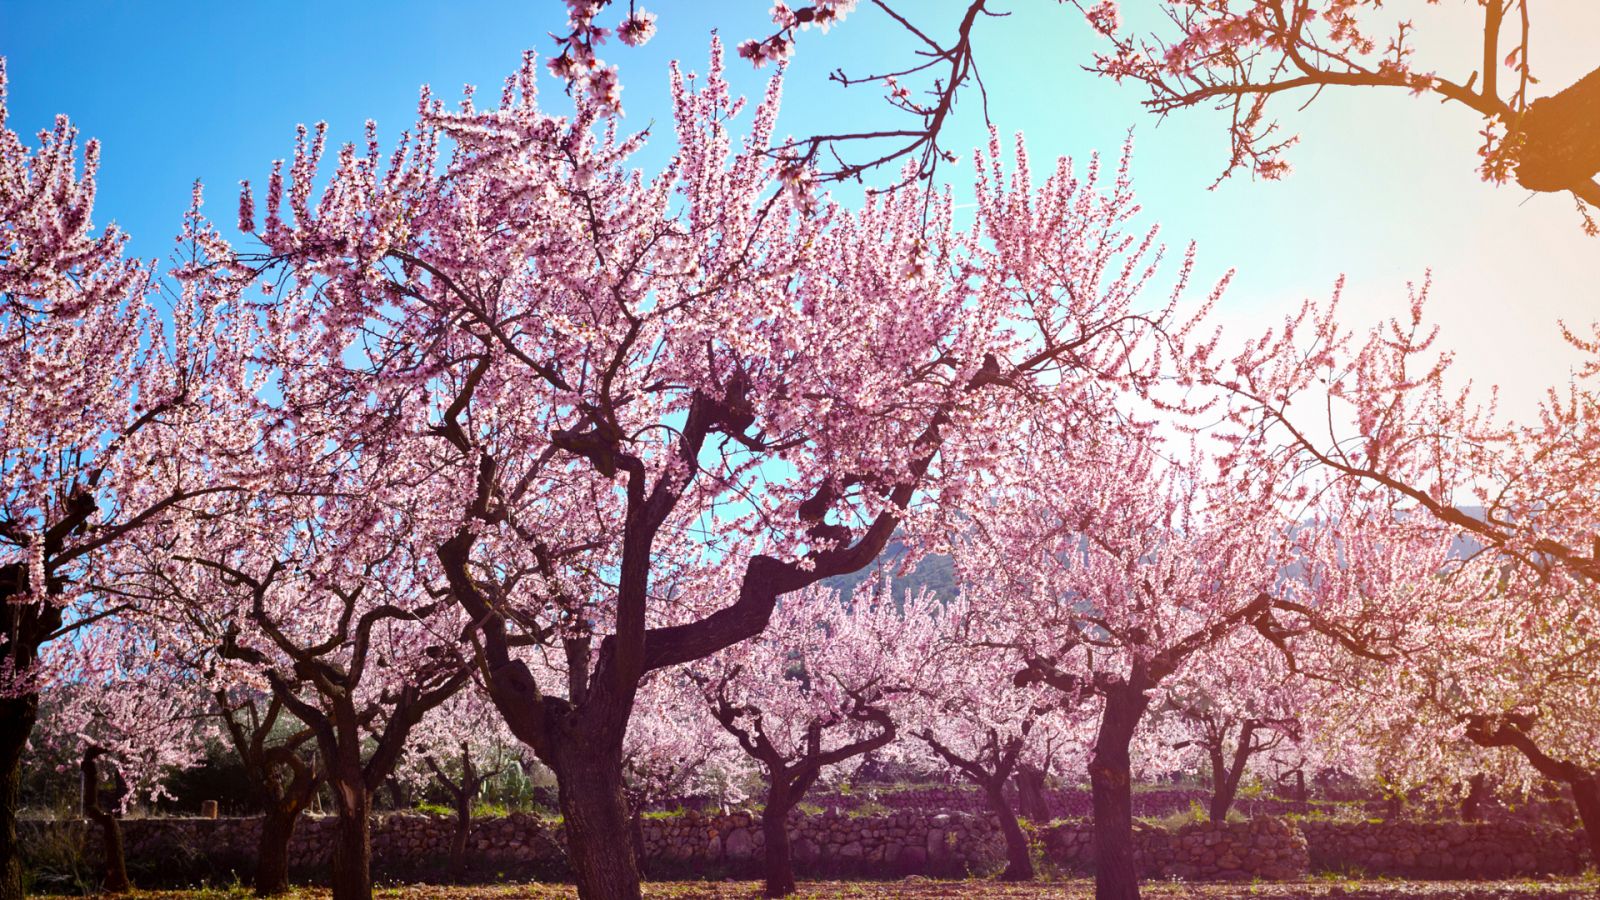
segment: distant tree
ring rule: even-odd
[[[1192,750],[1191,757],[1209,770],[1213,793],[1208,815],[1212,822],[1225,822],[1247,773],[1266,774],[1264,767],[1278,752],[1292,749],[1306,738],[1309,719],[1319,717],[1324,691],[1318,683],[1305,675],[1290,672],[1283,656],[1265,647],[1253,629],[1234,633],[1205,650],[1169,687],[1160,713],[1175,720],[1175,728],[1183,735],[1174,748]],[[1241,671],[1251,671],[1251,677],[1241,677]]]
[[[120,610],[85,584],[86,573],[103,553],[136,532],[169,524],[192,499],[229,488],[228,454],[244,437],[246,421],[234,413],[252,389],[241,368],[248,351],[233,305],[205,288],[209,276],[190,262],[207,257],[210,238],[190,216],[177,248],[186,261],[172,271],[172,305],[165,322],[156,310],[153,268],[124,257],[126,236],[112,225],[97,234],[91,218],[101,148],[92,139],[83,146],[81,174],[77,131],[63,115],[33,149],[7,126],[4,61],[0,59],[0,900],[21,900],[22,886],[15,822],[21,761],[38,714],[38,695],[58,673],[49,668],[47,647]]]
[[[1087,759],[1094,809],[1097,898],[1138,897],[1132,834],[1132,751],[1151,710],[1163,706],[1184,675],[1227,641],[1254,634],[1257,654],[1275,652],[1262,635],[1278,635],[1288,620],[1317,620],[1322,592],[1351,588],[1347,580],[1305,578],[1305,554],[1335,540],[1331,528],[1297,528],[1295,512],[1312,495],[1236,444],[1196,449],[1187,459],[1160,445],[1154,431],[1123,433],[1122,442],[1098,441],[1096,463],[1064,468],[1044,436],[1026,464],[1035,475],[988,493],[989,509],[975,515],[955,547],[957,569],[993,643],[1016,650],[1020,663],[1014,679],[1018,688],[1051,687],[1066,704],[1094,707],[1100,717]],[[1229,669],[1242,679],[1261,671],[1242,664]],[[1234,470],[1248,458],[1254,468]]]
[[[474,807],[485,785],[509,766],[517,764],[520,747],[483,691],[470,684],[427,713],[409,736],[406,751],[408,759],[397,767],[400,779],[414,783],[435,782],[449,797],[455,814],[448,864],[452,877],[461,878],[466,873]]]
[[[765,859],[765,897],[785,897],[796,891],[788,830],[789,814],[826,770],[888,745],[898,734],[896,706],[905,704],[929,676],[929,649],[938,607],[927,595],[910,595],[901,609],[887,592],[855,597],[847,607],[835,592],[814,588],[781,602],[764,633],[690,666],[691,676],[700,686],[711,715],[761,768],[767,785],[762,817]]]
[[[1593,461],[1600,442],[1600,397],[1593,385],[1600,368],[1600,339],[1564,331],[1586,360],[1570,384],[1550,391],[1532,422],[1508,422],[1496,413],[1495,398],[1451,385],[1451,357],[1435,346],[1437,331],[1425,321],[1426,284],[1413,290],[1409,313],[1358,334],[1337,322],[1336,303],[1307,304],[1232,360],[1215,379],[1233,395],[1237,432],[1266,458],[1303,468],[1385,514],[1380,531],[1362,539],[1365,572],[1390,567],[1395,581],[1388,603],[1358,603],[1336,614],[1350,623],[1333,643],[1367,662],[1393,664],[1386,677],[1406,679],[1411,702],[1430,683],[1428,704],[1450,737],[1511,750],[1582,797],[1600,798],[1600,764],[1585,748],[1590,740],[1584,689],[1593,678],[1573,676],[1595,662],[1593,642],[1572,626],[1595,619],[1600,563],[1592,512],[1600,484]],[[1410,554],[1384,551],[1384,545],[1403,545],[1400,531],[1420,532],[1432,549]],[[1583,799],[1579,804],[1596,850],[1600,799]],[[1451,766],[1450,774],[1465,781],[1474,771]],[[1331,562],[1323,569],[1328,577],[1344,577]]]
[[[76,759],[81,775],[80,807],[84,817],[101,830],[104,874],[101,889],[110,894],[131,891],[119,817],[135,804],[165,796],[165,783],[176,771],[202,763],[207,742],[216,736],[210,720],[203,714],[204,687],[182,667],[172,665],[172,655],[151,634],[114,619],[105,619],[77,633],[70,645],[51,648],[49,663],[72,674],[49,687],[42,703],[47,712],[40,723],[39,743],[52,745],[54,757]],[[109,799],[103,787],[107,781],[112,786]]]
[[[1087,717],[1045,685],[1019,687],[1013,682],[1027,659],[1020,650],[995,639],[985,607],[975,607],[965,595],[949,603],[939,621],[939,630],[926,649],[934,676],[928,679],[909,718],[908,731],[938,764],[947,767],[981,791],[1005,841],[1006,864],[999,877],[1004,881],[1031,881],[1035,876],[1030,843],[1018,820],[1017,811],[1006,794],[1007,785],[1025,764],[1043,770],[1057,737],[1066,734],[1082,739]]]

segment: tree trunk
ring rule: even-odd
[[[264,808],[262,828],[258,844],[257,862],[253,887],[256,896],[269,896],[286,893],[288,889],[288,862],[289,846],[301,809],[299,805],[286,802],[282,804],[269,804]]]
[[[1000,780],[985,789],[986,797],[990,808],[998,820],[1006,844],[1007,864],[1000,877],[1001,882],[1023,882],[1033,880],[1034,876],[1029,843],[1026,835],[1021,828],[1015,814],[1006,800],[1003,790],[1004,781]]]
[[[16,816],[19,800],[22,755],[37,716],[37,695],[26,694],[15,697],[0,699],[0,900],[23,900],[22,869],[16,823]]]
[[[330,780],[338,813],[336,842],[333,857],[332,900],[370,900],[372,895],[371,882],[370,813],[371,797],[360,774],[359,765],[353,777],[338,772]]]
[[[1466,822],[1478,822],[1482,820],[1481,806],[1488,792],[1486,778],[1481,772],[1472,776],[1469,780],[1469,789],[1462,801],[1460,811],[1460,818]]]
[[[472,822],[472,809],[473,793],[464,786],[462,790],[458,792],[455,798],[455,819],[449,856],[449,867],[452,878],[459,881],[465,877],[468,844]],[[471,778],[469,773],[463,778],[464,782]]]
[[[405,786],[398,779],[391,776],[386,781],[389,791],[389,795],[392,809],[399,811],[406,811],[412,808],[411,798]]]
[[[623,790],[620,747],[599,749],[574,740],[561,740],[552,767],[557,776],[559,800],[567,842],[567,855],[581,900],[640,900],[640,875],[632,844],[627,838],[630,814]]]
[[[649,876],[649,871],[643,827],[643,803],[633,806],[632,817],[631,838],[633,843],[636,865],[642,876]]]
[[[1570,782],[1571,787],[1583,829],[1588,840],[1592,864],[1600,867],[1600,774],[1588,778]]]
[[[1209,816],[1211,822],[1220,824],[1226,822],[1227,816],[1237,797],[1238,789],[1252,751],[1254,736],[1257,726],[1255,720],[1246,720],[1241,723],[1230,766],[1221,740],[1210,750],[1214,777],[1213,793]],[[1222,734],[1227,734],[1225,727]]]
[[[1600,69],[1596,69],[1572,85],[1556,94],[1536,100],[1528,108],[1521,122],[1525,143],[1520,154],[1516,177],[1520,185],[1531,190],[1548,191],[1568,190],[1600,172]]]
[[[1142,690],[1121,686],[1107,692],[1101,724],[1089,763],[1094,821],[1096,900],[1136,900],[1139,896],[1138,872],[1135,863],[1131,808],[1131,740],[1149,700]]]
[[[1385,821],[1392,822],[1399,821],[1404,812],[1405,798],[1404,794],[1396,790],[1385,789]]]
[[[82,811],[85,816],[101,828],[102,834],[102,849],[104,860],[104,882],[102,886],[102,893],[114,894],[125,893],[131,890],[131,883],[127,874],[123,839],[117,815],[101,807],[99,801],[99,781],[98,758],[104,752],[95,746],[86,751],[81,763],[82,785]]]
[[[773,898],[786,897],[796,891],[791,848],[787,825],[787,818],[795,799],[790,796],[787,786],[776,779],[770,784],[762,819],[765,848],[764,897]]]
[[[1296,786],[1295,799],[1298,806],[1298,810],[1302,813],[1308,812],[1309,806],[1309,796],[1306,783],[1305,774],[1303,770],[1296,770]]]
[[[1014,779],[1018,792],[1018,803],[1019,811],[1023,817],[1037,824],[1046,824],[1053,818],[1045,794],[1045,779],[1044,772],[1037,768],[1026,764],[1019,764]]]

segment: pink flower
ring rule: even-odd
[[[1120,18],[1116,0],[1102,0],[1086,11],[1085,15],[1091,26],[1101,33],[1108,36],[1114,34],[1120,26]]]
[[[648,42],[655,35],[657,15],[640,9],[621,23],[617,29],[618,38],[626,45],[632,47],[638,47]]]

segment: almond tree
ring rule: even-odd
[[[84,587],[85,572],[99,555],[140,529],[163,526],[187,500],[227,488],[226,455],[247,439],[242,420],[229,412],[249,390],[243,364],[246,350],[231,307],[207,288],[210,277],[189,262],[207,256],[210,236],[192,214],[181,237],[166,324],[155,308],[153,268],[123,257],[127,237],[114,226],[97,231],[91,219],[100,149],[94,140],[83,145],[81,172],[77,131],[63,115],[31,148],[6,124],[4,67],[0,60],[0,900],[17,900],[22,894],[15,825],[20,761],[38,712],[38,694],[54,677],[45,659],[48,646],[118,610]],[[199,464],[198,449],[211,447],[212,464]]]
[[[1399,640],[1383,641],[1386,653],[1375,659],[1346,654],[1328,671],[1343,682],[1350,699],[1350,737],[1364,745],[1399,788],[1422,787],[1456,798],[1489,775],[1496,782],[1527,790],[1541,777],[1569,788],[1594,859],[1600,860],[1600,755],[1596,755],[1596,669],[1600,664],[1600,644],[1592,638],[1598,610],[1594,584],[1560,570],[1543,572],[1508,564],[1496,554],[1480,554],[1435,572],[1421,572],[1411,585],[1399,585],[1390,602],[1404,611],[1406,628]]]
[[[765,897],[786,897],[796,890],[788,830],[789,815],[825,770],[889,745],[898,734],[896,710],[925,681],[937,602],[924,594],[908,596],[898,605],[890,592],[855,592],[848,607],[835,590],[813,588],[781,601],[762,635],[733,646],[689,667],[715,720],[761,768],[767,784],[762,820],[765,843]]]
[[[260,897],[288,891],[289,845],[300,816],[324,782],[325,769],[316,761],[313,730],[287,710],[259,669],[236,658],[241,612],[237,604],[226,602],[229,593],[210,595],[200,588],[201,579],[184,579],[183,566],[170,564],[176,554],[192,559],[197,532],[186,526],[165,533],[153,530],[130,540],[105,556],[94,590],[125,608],[120,620],[151,635],[151,643],[162,648],[164,664],[174,680],[194,686],[193,715],[212,719],[220,736],[233,751],[263,815],[252,886]],[[228,507],[212,507],[209,514]]]
[[[1264,651],[1258,632],[1237,631],[1203,651],[1169,687],[1162,713],[1183,735],[1173,749],[1186,750],[1204,766],[1209,767],[1213,793],[1209,808],[1210,822],[1225,822],[1247,771],[1263,774],[1263,767],[1276,753],[1299,746],[1308,733],[1308,720],[1323,715],[1325,697],[1314,679],[1288,671],[1288,662],[1281,654]]]
[[[1233,446],[1170,461],[1158,456],[1152,437],[1117,445],[1102,443],[1100,464],[1062,470],[1051,452],[1036,452],[1029,463],[1039,475],[1013,490],[991,494],[992,509],[978,518],[957,547],[956,563],[964,584],[1010,646],[1022,655],[1018,686],[1049,685],[1070,702],[1095,704],[1101,713],[1088,762],[1094,809],[1097,898],[1138,897],[1138,881],[1133,859],[1130,748],[1150,712],[1201,654],[1239,632],[1272,627],[1275,608],[1315,611],[1287,577],[1304,539],[1292,532],[1289,502],[1268,472],[1232,473],[1239,451]]]
[[[284,553],[283,537],[269,533],[268,546],[223,540],[178,556],[198,590],[175,598],[187,603],[229,604],[235,620],[221,655],[253,670],[285,708],[312,731],[340,821],[332,874],[337,897],[367,897],[371,895],[369,818],[373,793],[392,775],[414,726],[465,683],[467,675],[453,641],[461,625],[452,607],[429,595],[425,582],[427,563],[409,555],[402,545],[408,538],[404,521],[395,523],[396,533],[359,535],[365,545],[343,542],[338,523],[321,518],[311,531],[301,531],[302,552]]]
[[[1502,184],[1513,177],[1528,190],[1572,192],[1589,233],[1598,233],[1591,209],[1600,205],[1600,142],[1591,126],[1600,107],[1600,68],[1555,94],[1535,99],[1529,53],[1532,16],[1529,0],[1481,0],[1464,15],[1482,16],[1481,39],[1453,49],[1446,71],[1418,66],[1415,48],[1428,37],[1402,12],[1397,16],[1379,0],[1311,0],[1289,4],[1276,0],[1243,0],[1206,4],[1169,0],[1151,2],[1170,23],[1147,37],[1120,27],[1116,0],[1081,4],[1095,28],[1107,37],[1110,48],[1095,55],[1094,70],[1119,82],[1130,79],[1150,90],[1146,106],[1161,116],[1179,109],[1210,106],[1229,112],[1231,153],[1223,178],[1241,168],[1266,179],[1279,178],[1289,170],[1282,154],[1298,139],[1282,132],[1270,112],[1291,103],[1300,108],[1328,88],[1396,89],[1467,108],[1482,121],[1481,174],[1486,181]]]
[[[50,648],[47,659],[54,667],[72,673],[46,689],[38,742],[49,746],[55,756],[80,760],[82,814],[102,831],[104,879],[100,888],[110,894],[130,891],[119,816],[140,801],[154,801],[165,795],[165,781],[175,772],[204,762],[206,745],[215,735],[207,718],[196,710],[203,704],[203,685],[178,665],[155,636],[116,619],[105,619],[76,633],[70,644]],[[115,800],[108,809],[101,783],[110,779]]]
[[[482,690],[468,685],[427,714],[409,736],[406,759],[398,766],[398,777],[417,784],[432,779],[449,795],[455,815],[448,862],[449,872],[458,879],[465,876],[474,805],[485,785],[509,766],[517,764],[520,747]]]
[[[623,750],[625,797],[632,812],[632,839],[640,871],[647,873],[642,817],[647,810],[691,798],[714,798],[723,806],[744,800],[743,785],[753,763],[730,739],[720,724],[706,712],[705,700],[700,688],[684,668],[655,670],[641,682],[635,715],[630,720]]]
[[[416,494],[406,491],[405,468],[391,455],[330,453],[350,411],[322,403],[300,370],[289,366],[273,373],[273,403],[257,405],[262,438],[238,464],[249,469],[252,489],[213,496],[176,529],[146,533],[119,553],[101,589],[135,602],[144,618],[171,623],[167,640],[213,668],[212,689],[260,691],[311,731],[340,821],[332,861],[334,894],[340,898],[371,896],[369,814],[373,794],[394,772],[413,727],[468,680],[457,639],[463,624],[456,607],[443,596],[442,580],[418,522]],[[314,349],[303,349],[299,358],[307,369],[315,364]]]
[[[1342,614],[1370,629],[1362,640],[1340,644],[1370,662],[1393,661],[1405,672],[1418,648],[1459,653],[1456,666],[1447,655],[1435,657],[1435,677],[1457,683],[1445,705],[1455,719],[1456,734],[1487,746],[1513,749],[1581,794],[1591,793],[1597,769],[1562,736],[1570,727],[1582,742],[1583,720],[1560,710],[1582,707],[1583,699],[1527,701],[1547,679],[1569,678],[1593,657],[1570,625],[1593,616],[1595,577],[1600,576],[1591,511],[1600,487],[1593,462],[1597,440],[1595,379],[1600,341],[1567,330],[1567,337],[1591,358],[1567,387],[1550,391],[1533,422],[1506,422],[1488,399],[1452,385],[1451,357],[1435,347],[1436,333],[1424,317],[1428,286],[1414,288],[1410,312],[1362,334],[1338,325],[1337,302],[1306,306],[1215,375],[1242,411],[1238,421],[1261,434],[1260,445],[1390,509],[1408,529],[1425,531],[1443,548],[1416,557],[1401,597],[1430,596],[1433,603],[1359,607]],[[1493,648],[1517,641],[1520,648],[1485,661],[1471,648],[1478,626],[1498,625]],[[1500,663],[1515,658],[1527,674],[1516,676]],[[1414,609],[1412,621],[1400,620],[1391,609]]]
[[[314,188],[324,144],[320,127],[270,179],[259,230],[252,193],[243,196],[241,221],[264,243],[261,279],[275,291],[273,347],[304,341],[333,349],[311,373],[327,403],[371,408],[336,440],[351,453],[376,455],[398,447],[416,481],[451,598],[466,615],[479,669],[508,726],[556,774],[574,874],[584,897],[629,898],[639,894],[622,781],[623,740],[641,679],[650,671],[694,661],[760,633],[780,596],[870,564],[921,497],[924,506],[957,503],[940,488],[954,473],[1008,458],[1009,425],[1049,406],[1057,419],[1100,428],[1120,397],[1146,390],[1187,331],[1173,300],[1145,309],[1137,298],[1160,256],[1152,233],[1127,230],[1135,205],[1125,177],[1107,185],[1064,164],[1037,190],[1022,158],[1008,182],[996,145],[982,163],[976,224],[956,232],[949,199],[909,194],[877,198],[853,213],[810,191],[806,170],[770,158],[779,87],[774,81],[743,139],[728,130],[737,110],[716,54],[705,78],[672,75],[678,152],[663,172],[649,178],[624,164],[641,140],[599,125],[606,107],[579,93],[572,119],[544,114],[535,103],[532,59],[509,80],[497,106],[448,111],[426,94],[417,126],[385,167],[376,148],[346,147],[321,193]],[[663,587],[694,568],[727,569],[734,577],[715,610],[685,623],[660,614],[679,597]],[[536,651],[567,661],[565,684],[542,685],[523,658]]]
[[[987,609],[973,604],[970,595],[965,593],[947,607],[927,651],[935,676],[923,684],[907,730],[940,765],[951,768],[981,791],[1006,843],[1006,865],[999,877],[1003,881],[1030,881],[1035,877],[1030,844],[1004,788],[1024,764],[1044,770],[1047,758],[1058,753],[1072,759],[1079,755],[1068,748],[1086,736],[1082,712],[1045,685],[1016,686],[1016,674],[1025,667],[1025,656],[1009,643],[1014,636],[1007,634],[997,641]]]
[[[244,677],[239,685],[214,687],[211,693],[211,710],[223,725],[223,734],[238,759],[262,811],[262,827],[258,842],[252,888],[257,896],[272,896],[288,892],[289,846],[302,813],[310,806],[325,776],[313,752],[314,731],[286,712],[282,699],[261,686],[258,679]]]

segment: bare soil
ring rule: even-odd
[[[1600,880],[1589,879],[1459,882],[1342,879],[1250,884],[1195,884],[1155,882],[1145,884],[1142,894],[1152,900],[1222,900],[1228,898],[1379,900],[1402,898],[1409,900],[1571,900],[1600,898]],[[1085,879],[1014,885],[972,880],[956,881],[914,878],[892,882],[802,882],[798,900],[823,900],[827,898],[883,898],[891,900],[933,900],[940,897],[967,900],[1021,900],[1025,898],[1060,898],[1064,900],[1092,900],[1093,882]],[[520,883],[488,886],[400,885],[380,887],[375,896],[392,900],[575,900],[577,894],[571,886],[536,883]],[[644,894],[651,900],[750,900],[761,895],[756,882],[658,882],[646,884]],[[140,892],[120,896],[134,900],[241,900],[251,896],[245,888]],[[285,900],[326,900],[329,891],[319,888],[298,888]]]

